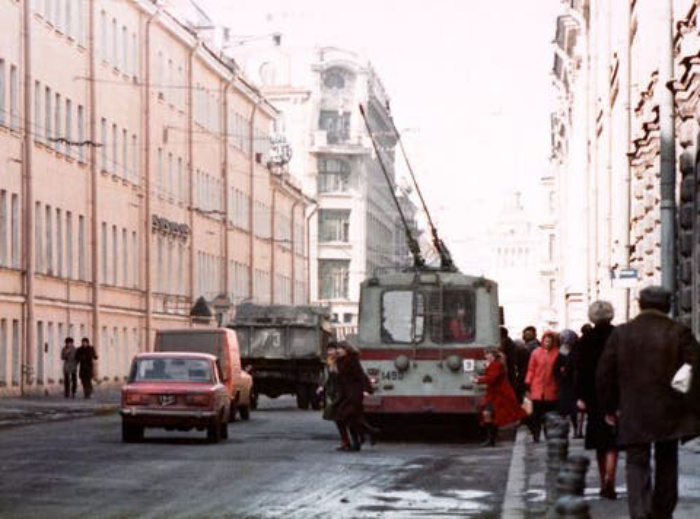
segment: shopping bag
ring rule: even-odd
[[[691,365],[685,362],[681,367],[676,373],[673,378],[671,384],[673,389],[680,393],[685,394],[689,392],[691,386],[692,378],[693,374]]]

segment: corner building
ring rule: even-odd
[[[205,39],[152,1],[69,0],[62,2],[0,0],[0,313],[0,395],[59,390],[62,380],[60,352],[65,336],[88,337],[97,346],[99,379],[106,383],[124,380],[132,354],[149,349],[156,329],[191,326],[190,310],[200,296],[210,301],[223,294],[233,303],[249,300],[287,304],[308,302],[305,213],[310,201],[294,183],[267,168],[271,128],[278,113],[240,73],[234,61],[222,58]]]

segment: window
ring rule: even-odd
[[[83,2],[78,1],[76,6],[77,16],[77,40],[79,45],[84,46],[85,42],[85,32],[84,13]]]
[[[34,98],[34,131],[35,133],[34,138],[36,141],[40,141],[42,132],[43,131],[41,117],[42,117],[41,106],[41,102],[42,92],[41,85],[39,81],[35,81]],[[2,117],[1,100],[0,102],[0,118]],[[0,82],[1,80],[1,71],[0,74]]]
[[[327,70],[323,75],[323,84],[326,89],[341,89],[345,87],[346,83],[345,77],[347,73],[339,68],[335,67]]]
[[[335,144],[344,142],[348,140],[350,136],[350,112],[339,112],[335,110],[321,110],[319,120],[319,129],[326,131],[327,139],[327,144]]]
[[[118,260],[118,233],[117,226],[113,224],[112,229],[112,259],[111,263],[112,269],[112,285],[117,286],[118,284],[119,261]]]
[[[128,34],[126,26],[122,26],[122,47],[121,66],[123,73],[128,73],[129,69],[128,62]]]
[[[84,148],[85,136],[85,120],[84,109],[82,105],[78,105],[78,144],[78,158],[80,162],[85,162],[85,152]]]
[[[102,118],[101,121],[101,164],[101,170],[104,172],[108,171],[107,162],[107,148],[108,144],[107,127],[107,123],[105,118]]]
[[[347,299],[349,295],[349,274],[350,260],[319,260],[319,273],[320,299]]]
[[[20,366],[21,362],[20,341],[20,333],[19,320],[13,320],[12,323],[12,381],[13,385],[19,385],[20,381]]]
[[[72,152],[72,148],[70,143],[72,140],[72,103],[70,99],[66,99],[65,129],[66,149],[66,155],[71,156]]]
[[[86,249],[86,233],[84,216],[79,215],[78,230],[78,279],[83,281],[86,280],[86,256],[87,252]]]
[[[157,155],[157,186],[159,194],[163,195],[164,191],[164,182],[163,159],[163,152],[162,148],[158,148]]]
[[[172,197],[173,195],[175,182],[173,176],[174,175],[173,170],[173,154],[169,152],[168,154],[167,171],[167,185],[165,191],[168,196]]]
[[[548,285],[549,304],[550,306],[554,306],[556,302],[556,283],[555,279],[550,279]]]
[[[129,176],[128,159],[128,134],[126,129],[123,129],[122,132],[122,161],[121,167],[123,178],[124,180],[128,180]]]
[[[156,267],[158,275],[156,284],[158,292],[164,292],[164,262],[163,239],[162,235],[158,234],[157,237],[157,263]]]
[[[19,210],[19,198],[17,194],[13,194],[11,198],[11,244],[11,266],[14,268],[20,268],[20,251],[19,228],[20,221]]]
[[[133,264],[132,269],[132,284],[134,288],[138,287],[139,278],[138,269],[138,247],[137,234],[134,230],[132,233],[132,260]]]
[[[46,262],[46,273],[50,275],[54,274],[53,269],[53,254],[52,231],[52,213],[51,206],[47,205],[45,208],[45,219],[46,241],[46,250],[45,254]]]
[[[102,60],[107,61],[108,59],[107,36],[107,19],[105,11],[101,11],[100,20],[100,38],[101,56]]]
[[[548,261],[553,262],[555,258],[555,235],[553,234],[549,234],[548,237]]]
[[[178,189],[179,193],[178,197],[181,202],[183,202],[186,200],[185,193],[185,182],[183,166],[182,158],[180,157],[178,158],[177,167]]]
[[[0,266],[7,266],[7,259],[8,257],[7,250],[7,190],[0,190]],[[5,358],[0,355],[0,359]]]
[[[108,247],[107,224],[104,222],[102,222],[101,227],[101,248],[102,276],[101,276],[103,284],[106,284],[108,279]]]
[[[116,124],[112,124],[112,166],[111,170],[110,170],[112,174],[117,175],[118,173],[118,130]]]
[[[17,67],[13,65],[10,68],[10,117],[11,127],[14,131],[19,129],[19,81]]]
[[[72,0],[65,0],[65,23],[64,25],[66,34],[70,37],[74,36],[73,35],[72,30]]]
[[[319,242],[343,242],[347,243],[349,240],[349,234],[350,210],[331,210],[325,209],[319,211]]]
[[[172,293],[173,265],[173,259],[174,245],[172,240],[168,240],[167,245],[167,249],[165,270],[165,274],[164,293]]]
[[[55,96],[55,116],[54,135],[55,139],[54,144],[54,149],[59,152],[61,152],[63,147],[59,139],[61,139],[63,130],[62,123],[62,103],[60,94],[56,93]]]
[[[469,290],[444,289],[443,294],[443,315],[433,315],[431,322],[431,337],[434,343],[456,343],[473,342],[475,338],[475,293]],[[433,293],[428,296],[432,299],[431,306],[437,306],[439,293]]]
[[[135,32],[132,35],[132,49],[131,47],[132,55],[131,65],[132,69],[132,75],[137,77],[138,73],[138,53],[137,36]]]
[[[124,287],[128,286],[128,266],[128,233],[126,228],[122,228],[122,283]]]
[[[7,319],[0,319],[0,359],[2,359],[2,369],[0,369],[0,386],[5,387],[7,384],[5,364],[8,358],[7,345]]]
[[[135,185],[138,184],[138,143],[136,135],[132,135],[132,181]]]
[[[5,83],[5,61],[2,59],[0,59],[0,125],[5,125],[6,123],[5,115],[6,103],[5,99],[6,95],[5,90],[6,90]]]
[[[73,227],[72,212],[66,210],[66,219],[65,223],[66,227],[66,277],[69,279],[73,279]]]
[[[47,145],[50,145],[52,137],[53,139],[52,128],[53,113],[52,102],[53,97],[51,90],[48,86],[45,89],[45,141]]]
[[[348,162],[343,160],[324,158],[318,160],[318,189],[319,193],[339,192],[347,192],[349,188],[350,176],[350,166]]]
[[[111,25],[110,51],[110,58],[113,66],[116,68],[118,67],[118,36],[117,21],[113,17]]]
[[[424,334],[424,313],[425,303],[423,294],[410,290],[390,290],[382,293],[382,319],[381,338],[383,343],[403,343],[422,342]],[[352,322],[352,314],[346,314],[349,318]]]
[[[56,272],[57,276],[62,277],[63,275],[63,223],[62,214],[61,210],[57,208],[56,211],[56,255],[57,261]]]

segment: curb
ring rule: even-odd
[[[516,429],[516,436],[512,452],[503,504],[502,505],[501,519],[524,519],[526,516],[526,507],[524,498],[526,482],[525,453],[525,434],[522,428]]]

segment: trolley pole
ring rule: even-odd
[[[664,24],[661,34],[663,45],[660,58],[659,78],[661,87],[660,98],[660,136],[661,140],[660,159],[660,184],[661,256],[661,271],[662,285],[671,292],[674,302],[672,312],[676,313],[676,272],[675,243],[676,239],[675,226],[676,207],[675,202],[675,184],[676,180],[675,165],[675,122],[674,95],[672,84],[674,73],[673,10],[673,0],[665,0],[662,19]]]

